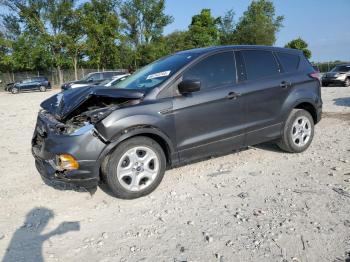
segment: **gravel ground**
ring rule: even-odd
[[[56,91],[44,93],[37,92],[14,95],[0,92],[0,121],[1,125],[0,148],[0,201],[0,256],[6,261],[226,261],[350,261],[350,88],[338,87],[323,88],[324,118],[316,127],[314,140],[310,148],[302,154],[286,154],[271,144],[260,145],[237,153],[193,164],[168,171],[159,188],[149,196],[131,201],[115,199],[99,188],[93,196],[83,191],[55,189],[44,184],[36,171],[30,149],[30,142],[40,102]]]

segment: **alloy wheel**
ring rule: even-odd
[[[302,147],[307,144],[310,139],[311,135],[311,125],[310,121],[307,117],[303,116],[300,116],[294,121],[291,132],[292,132],[292,140],[295,145],[299,147]]]
[[[138,146],[130,149],[125,152],[120,159],[117,168],[117,176],[118,180],[123,187],[128,190],[136,192],[144,189],[150,186],[159,174],[159,169],[160,167],[159,160],[156,153],[150,148],[143,146]]]

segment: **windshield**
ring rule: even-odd
[[[88,80],[91,76],[93,74],[89,74],[87,75],[80,80]]]
[[[177,54],[160,59],[142,68],[131,75],[123,81],[121,81],[115,85],[115,88],[134,89],[150,89],[154,88],[158,86],[168,79],[175,73],[185,65],[191,61],[199,55],[196,54],[184,53],[182,54]]]
[[[330,71],[332,72],[349,72],[350,70],[350,65],[343,65],[341,66],[337,66]]]
[[[101,82],[99,85],[103,86],[107,84],[113,80],[110,78],[111,79],[107,79]]]

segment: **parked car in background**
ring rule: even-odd
[[[30,78],[17,82],[8,84],[6,87],[6,90],[14,94],[16,94],[22,91],[37,90],[44,92],[48,89],[51,89],[51,84],[47,78],[43,76],[37,76],[39,77],[34,77]]]
[[[347,87],[350,86],[350,64],[342,64],[334,67],[331,71],[324,74],[322,78],[322,84],[323,86],[327,86],[331,84],[340,85]]]
[[[111,79],[108,79],[100,83],[101,86],[112,87],[116,86],[119,82],[124,80],[131,74],[123,74],[125,75],[120,75],[116,76]]]
[[[100,86],[91,86],[69,90],[55,95],[43,102],[38,117],[32,140],[32,151],[37,169],[44,179],[76,184],[85,187],[95,187],[101,179],[105,181],[113,194],[118,197],[129,199],[140,197],[150,193],[160,184],[166,169],[212,156],[226,154],[237,149],[273,140],[283,150],[293,153],[303,152],[310,146],[314,135],[314,127],[321,119],[322,106],[320,77],[305,57],[302,51],[290,49],[262,46],[224,46],[189,50],[162,58],[142,68],[112,88]]]
[[[125,74],[125,72],[117,71],[106,71],[102,72],[96,72],[90,73],[80,80],[68,82],[63,84],[61,87],[62,91],[70,89],[89,85],[98,85],[105,80],[113,78],[114,76],[123,75]]]
[[[121,81],[127,78],[130,74],[121,74],[123,75],[118,75],[111,77],[113,78],[106,79],[103,81],[97,84],[94,85],[97,85],[102,86],[111,87],[115,85]],[[90,86],[90,84],[86,83],[88,84],[76,84],[72,85],[71,89],[77,88],[79,87],[83,87]]]

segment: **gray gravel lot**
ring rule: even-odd
[[[0,92],[0,176],[0,257],[7,261],[222,261],[350,261],[350,88],[340,87],[323,88],[324,118],[316,127],[314,142],[307,151],[301,154],[286,154],[271,144],[260,145],[237,153],[193,164],[168,171],[159,188],[149,196],[131,201],[115,199],[100,189],[92,196],[86,192],[54,189],[43,183],[35,168],[30,149],[30,142],[40,102],[57,91],[43,93],[37,92],[14,95]]]

